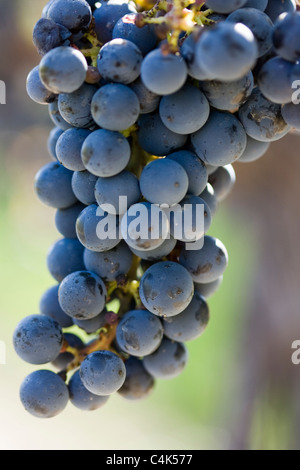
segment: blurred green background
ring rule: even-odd
[[[300,136],[293,134],[273,145],[267,155],[257,163],[236,165],[238,182],[230,198],[221,205],[210,233],[223,241],[229,251],[230,264],[220,291],[210,300],[211,316],[210,326],[202,338],[188,345],[190,360],[185,372],[175,380],[158,383],[152,396],[145,402],[128,402],[118,396],[113,397],[104,408],[92,413],[81,412],[70,405],[60,417],[47,421],[34,419],[23,410],[18,397],[20,382],[35,368],[22,362],[13,351],[11,337],[16,324],[25,316],[38,312],[39,299],[44,291],[54,283],[47,271],[46,256],[48,248],[59,236],[54,227],[54,211],[38,202],[33,190],[34,175],[41,166],[49,161],[46,143],[51,124],[46,107],[36,105],[26,96],[25,85],[27,73],[40,61],[31,41],[31,32],[44,4],[44,0],[0,0],[0,42],[1,46],[0,79],[5,81],[7,88],[7,104],[0,106],[0,339],[6,346],[6,365],[0,365],[0,449],[66,450],[77,449],[180,449],[245,449],[280,450],[300,448],[300,368],[291,363],[291,343],[300,337],[300,175]]]

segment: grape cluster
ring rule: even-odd
[[[111,0],[50,0],[34,28],[33,39],[42,61],[28,75],[27,92],[35,102],[48,106],[50,117],[55,126],[49,134],[48,147],[52,160],[39,171],[34,182],[37,195],[44,204],[56,209],[55,224],[62,237],[50,248],[47,259],[48,269],[57,283],[42,296],[39,315],[32,315],[22,320],[14,332],[14,349],[22,359],[32,364],[42,365],[50,362],[57,371],[40,370],[28,375],[21,387],[21,401],[28,412],[40,418],[56,416],[70,401],[80,410],[95,410],[105,404],[111,394],[117,392],[126,399],[135,400],[148,396],[158,378],[169,379],[181,373],[187,362],[186,342],[196,339],[204,332],[209,321],[208,299],[220,286],[228,261],[227,250],[220,240],[207,234],[219,203],[227,197],[235,182],[234,163],[255,161],[266,152],[271,142],[282,138],[293,128],[300,130],[300,108],[293,100],[293,84],[300,76],[300,15],[293,0],[208,0],[204,3],[185,0],[159,0],[152,5],[145,1]],[[188,220],[188,207],[193,215],[188,227],[183,221]],[[196,222],[199,207],[203,223],[198,226]],[[143,213],[143,225],[136,220]]]

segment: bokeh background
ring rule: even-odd
[[[6,343],[6,365],[0,365],[0,446],[1,450],[142,449],[177,450],[198,449],[242,449],[283,450],[300,448],[300,368],[291,363],[291,343],[300,337],[300,136],[292,134],[272,146],[268,154],[255,164],[236,164],[237,183],[232,195],[220,207],[210,233],[223,241],[228,248],[230,263],[221,289],[210,302],[211,314],[210,326],[202,338],[188,345],[190,360],[185,372],[175,380],[158,383],[152,396],[146,402],[128,402],[118,396],[113,397],[104,408],[92,413],[83,413],[69,405],[63,414],[50,421],[36,420],[23,410],[18,397],[20,382],[35,368],[22,362],[13,351],[11,338],[15,326],[23,317],[38,312],[39,296],[54,283],[46,269],[46,256],[49,246],[60,237],[54,227],[54,211],[38,202],[33,190],[34,175],[40,167],[49,161],[46,143],[51,126],[46,107],[36,105],[26,96],[25,85],[27,73],[40,61],[31,41],[31,32],[44,4],[44,0],[0,0],[0,79],[5,81],[7,88],[7,105],[0,105],[0,340]]]

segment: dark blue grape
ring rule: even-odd
[[[88,320],[97,316],[102,312],[105,306],[107,292],[102,279],[93,273],[88,271],[80,271],[71,274],[64,279],[61,284],[59,290],[59,302],[61,307],[66,314],[73,318],[81,320]]]
[[[261,11],[254,8],[242,8],[235,11],[228,16],[226,21],[234,23],[241,23],[248,27],[252,32],[257,41],[258,47],[258,56],[261,57],[265,55],[272,47],[272,42],[273,24],[269,16]]]
[[[58,296],[59,284],[48,289],[43,295],[40,301],[40,311],[42,315],[45,315],[56,321],[62,328],[67,328],[72,326],[73,322],[71,318],[64,313],[59,304],[58,300]]]
[[[188,357],[187,350],[183,343],[170,341],[168,338],[164,338],[159,349],[149,356],[145,357],[143,363],[145,368],[154,378],[161,379],[170,379],[176,377],[182,373],[186,365]]]
[[[33,41],[35,46],[37,50],[40,55],[44,55],[53,49],[59,46],[65,45],[69,45],[69,41],[66,41],[71,37],[71,32],[66,28],[60,24],[56,23],[50,19],[45,18],[41,18],[35,25],[33,31]]]
[[[159,318],[146,310],[134,310],[125,314],[118,325],[116,335],[116,339],[119,346],[123,351],[133,356],[142,357],[153,353],[159,346],[163,337],[163,329],[162,324]]]
[[[125,381],[123,385],[117,392],[124,398],[130,400],[138,400],[142,399],[147,398],[152,391],[154,386],[154,379],[145,369],[142,361],[134,357],[130,357],[125,363],[126,371],[126,377]]]
[[[60,113],[64,120],[71,124],[72,126],[82,128],[90,128],[94,123],[91,112],[91,105],[93,97],[97,90],[97,87],[87,84],[83,84],[81,87],[72,93],[60,93],[58,101],[58,105]]]
[[[60,163],[66,168],[73,171],[81,171],[85,170],[81,157],[81,149],[84,141],[91,133],[88,129],[73,128],[64,132],[59,138],[57,142],[56,149],[57,158]]]
[[[219,240],[210,236],[205,236],[204,241],[204,246],[199,251],[183,249],[180,255],[179,261],[186,269],[190,274],[195,282],[200,283],[210,283],[222,276],[228,264],[228,254],[226,249],[222,242]]]
[[[281,112],[281,105],[273,103],[263,96],[260,90],[256,88],[246,102],[239,110],[239,118],[249,136],[256,140],[266,142],[270,142],[278,140],[285,136],[289,132],[290,128],[283,119]]]
[[[192,32],[184,41],[181,47],[180,51],[182,56],[185,60],[188,70],[188,74],[193,78],[199,80],[209,80],[215,78],[215,77],[205,70],[200,62],[198,63],[196,59],[196,38]]]
[[[100,50],[98,57],[97,64],[98,69],[102,77],[106,80],[121,83],[125,85],[131,83],[139,77],[140,73],[141,65],[143,58],[142,54],[138,47],[133,42],[123,39],[113,39],[105,44]]]
[[[166,204],[171,206],[181,201],[187,193],[189,182],[187,174],[182,166],[175,161],[170,159],[157,159],[148,164],[143,170],[140,179],[140,188],[143,195],[148,201],[154,204]]]
[[[46,205],[59,209],[70,207],[75,204],[77,200],[72,190],[71,182],[73,173],[65,168],[57,162],[53,162],[45,165],[37,174],[35,178],[35,190],[39,199]]]
[[[58,323],[47,316],[39,315],[30,315],[22,320],[17,326],[14,332],[13,339],[14,348],[19,357],[23,360],[31,364],[41,365],[52,361],[59,355],[63,342],[63,335],[60,327]]]
[[[132,173],[126,170],[117,175],[109,178],[99,178],[96,183],[95,190],[95,196],[97,202],[101,208],[109,213],[117,214],[126,212],[129,207],[139,201],[141,197],[139,182],[136,176]],[[120,202],[120,197],[126,197],[122,208]]]
[[[144,274],[140,283],[140,296],[143,304],[149,311],[159,316],[164,317],[174,316],[179,314],[188,306],[192,299],[194,292],[193,282],[191,276],[184,267],[177,263],[165,261],[157,263],[150,267]]]
[[[195,86],[190,84],[187,84],[175,93],[164,97],[161,99],[159,109],[160,116],[165,126],[172,131],[179,134],[191,134],[202,128],[208,119],[210,111],[210,106],[204,94]]]
[[[69,398],[69,394],[68,389],[63,380],[59,376],[52,372],[47,370],[40,370],[32,373],[26,377],[21,386],[20,393],[21,402],[26,410],[32,415],[38,418],[48,418],[55,417],[64,410],[67,405]]]
[[[49,115],[52,122],[58,127],[64,131],[71,128],[72,126],[68,122],[64,120],[59,111],[58,106],[58,100],[55,100],[53,103],[49,104],[48,108],[49,110]]]
[[[196,292],[189,306],[180,314],[163,320],[164,331],[165,335],[171,340],[185,342],[194,340],[203,334],[209,322],[209,309],[205,299]]]
[[[122,131],[131,127],[136,121],[140,113],[140,107],[138,98],[130,88],[122,84],[108,84],[99,89],[94,95],[91,106],[92,114],[95,121],[100,127],[113,131]]]
[[[83,362],[80,369],[80,376],[84,386],[92,393],[98,395],[110,395],[121,388],[126,378],[126,370],[123,361],[115,354],[109,351],[98,351],[89,355]]]
[[[265,12],[271,19],[274,23],[282,13],[287,12],[291,13],[296,11],[296,5],[295,0],[269,0]]]
[[[85,58],[81,52],[70,47],[60,46],[48,52],[42,59],[39,68],[40,77],[42,82],[48,90],[56,94],[63,93],[71,93],[79,89],[83,84],[85,80],[88,67]]]
[[[119,232],[119,220],[118,216],[112,215],[104,211],[98,205],[94,204],[84,209],[77,219],[76,228],[78,238],[84,247],[92,251],[101,252],[105,252],[112,249],[120,243]]]
[[[146,55],[142,64],[141,71],[141,78],[146,87],[151,91],[159,95],[166,95],[174,93],[180,89],[184,84],[187,77],[187,67],[183,58],[173,54],[165,54],[159,49],[155,49]]]
[[[288,13],[284,16],[280,17],[277,21],[274,26],[273,35],[273,42],[275,50],[278,55],[284,59],[289,61],[294,62],[298,61],[300,57],[300,48],[299,44],[297,40],[300,34],[300,12],[295,12],[293,13]]]
[[[143,260],[153,261],[157,261],[169,255],[174,249],[176,245],[177,241],[171,237],[167,239],[158,247],[147,251],[141,250],[136,249],[132,247],[130,247],[131,250],[135,255]]]
[[[140,114],[146,114],[151,113],[157,109],[160,101],[160,96],[154,93],[147,89],[143,83],[140,78],[134,82],[129,86],[135,93],[138,98],[140,105]]]
[[[100,408],[108,401],[109,397],[107,396],[101,396],[93,394],[86,389],[81,380],[79,371],[76,371],[71,378],[69,384],[70,402],[77,408],[81,410],[88,411],[92,411],[96,410]]]
[[[282,114],[283,118],[288,125],[297,130],[300,130],[300,108],[298,104],[288,103],[289,104],[285,104],[282,108]]]
[[[178,240],[188,242],[199,241],[209,229],[212,222],[212,216],[208,203],[199,197],[200,196],[187,195],[181,202],[179,207],[174,212],[174,217],[172,214],[173,207],[169,208],[171,212],[170,216],[171,224],[170,232],[173,237]]]
[[[270,146],[270,142],[263,142],[253,139],[249,136],[247,136],[247,145],[245,150],[241,157],[240,156],[239,162],[251,162],[255,161],[260,158],[266,153]],[[284,115],[284,110],[285,106],[290,106],[290,104],[283,106],[282,112],[283,118],[287,121]]]
[[[87,171],[80,172],[74,172],[72,179],[72,188],[75,195],[80,202],[86,205],[90,205],[96,203],[95,194],[95,185],[98,177],[94,175]]]
[[[216,213],[218,206],[218,201],[215,194],[213,187],[208,183],[206,187],[202,193],[200,194],[200,198],[204,200],[208,205],[212,216]],[[214,167],[215,171],[218,168]]]
[[[80,203],[78,203],[66,209],[61,209],[57,210],[55,217],[55,224],[58,231],[66,238],[73,239],[77,239],[76,228],[76,222],[79,215],[86,206]]]
[[[232,163],[240,158],[246,147],[247,138],[245,130],[239,121],[235,116],[228,112],[212,111],[206,124],[200,130],[193,134],[191,140],[197,155],[207,164],[215,166],[222,166]]]
[[[95,131],[85,140],[82,149],[82,159],[86,169],[96,176],[105,177],[109,177],[114,176],[124,170],[129,162],[131,154],[131,149],[127,139],[120,133],[103,129],[102,129]]]
[[[223,13],[227,14],[230,13],[235,10],[242,7],[246,4],[247,0],[225,0],[227,1],[221,0],[206,0],[205,5],[209,8],[213,10],[218,13]]]
[[[143,150],[155,156],[164,156],[184,146],[188,136],[175,133],[169,130],[163,123],[159,115],[160,114],[145,114],[140,116],[138,123],[139,124],[138,137],[138,141]]]
[[[60,283],[65,277],[73,272],[82,270],[84,269],[83,254],[84,249],[81,243],[76,239],[71,239],[65,238],[60,240],[53,244],[48,253],[47,258],[47,263],[48,269],[51,275]]]
[[[112,39],[112,34],[114,26],[120,18],[127,14],[136,13],[136,9],[134,3],[127,0],[109,0],[101,3],[101,7],[95,10],[94,14],[95,22],[95,30],[98,38],[100,42],[105,43]]]
[[[251,71],[247,75],[236,81],[224,82],[213,80],[201,82],[200,86],[212,106],[217,109],[227,111],[235,112],[247,99],[251,94],[254,87],[254,79]]]
[[[41,81],[39,73],[39,65],[30,72],[27,78],[26,85],[26,89],[27,93],[32,100],[39,104],[46,105],[55,101],[56,95],[47,89]]]
[[[48,152],[53,159],[53,160],[57,161],[56,146],[58,140],[61,135],[62,135],[63,131],[61,128],[57,127],[55,127],[50,131],[49,136],[47,143]]]
[[[258,47],[254,36],[250,29],[241,23],[237,24],[233,24],[229,22],[220,22],[213,29],[208,29],[201,35],[196,47],[196,62],[200,65],[212,76],[217,80],[228,81],[238,80],[248,73],[254,65],[258,56]]]
[[[57,357],[52,363],[53,366],[60,371],[61,371],[65,370],[68,366],[74,359],[74,355],[70,352],[61,352]],[[84,346],[84,344],[81,339],[77,336],[73,334],[69,333],[65,333],[64,335],[64,339],[68,344],[71,347],[78,350],[82,349]]]
[[[255,8],[259,10],[264,11],[266,8],[268,4],[268,0],[248,0],[244,6],[246,8]]]
[[[223,280],[223,276],[222,276],[217,279],[217,280],[210,283],[203,284],[199,283],[194,283],[195,288],[195,292],[196,292],[205,298],[209,298],[215,294],[218,290]]]
[[[74,324],[76,325],[83,330],[88,334],[91,334],[96,332],[102,328],[107,324],[106,317],[106,310],[103,310],[100,314],[93,318],[88,320],[83,320],[73,319]]]
[[[132,14],[127,14],[118,20],[114,27],[112,34],[112,39],[120,38],[128,40],[132,42],[139,48],[143,55],[144,55],[151,51],[155,47],[157,40],[155,29],[153,25],[146,25],[141,28],[135,25],[137,14],[131,13]]]
[[[178,163],[183,167],[187,174],[189,180],[188,193],[194,195],[198,196],[205,188],[208,180],[208,176],[206,166],[198,156],[192,152],[185,150],[181,150],[168,155],[166,159],[170,159]]]
[[[215,195],[218,201],[220,202],[226,199],[226,198],[230,193],[236,181],[236,176],[235,171],[232,165],[226,165],[222,167],[219,167],[215,172],[211,174],[209,178],[209,182],[212,186],[214,190]]]
[[[293,93],[292,84],[292,78],[293,66],[294,64],[279,57],[275,57],[267,61],[260,70],[258,77],[258,86],[263,95],[269,100],[275,103],[284,104],[291,102]]]
[[[104,281],[113,281],[122,275],[126,275],[130,269],[133,260],[133,256],[127,245],[123,241],[114,248],[106,252],[97,252],[86,249],[84,253],[84,261],[86,269],[95,273],[101,277]]]
[[[76,33],[85,29],[89,26],[92,19],[92,14],[91,9],[88,3],[84,0],[53,0],[47,12],[47,18],[51,19],[55,22],[64,26],[68,29],[74,33]]]
[[[168,237],[169,235],[169,221],[167,216],[163,210],[155,205],[148,202],[141,202],[130,207],[121,220],[121,231],[123,239],[129,246],[132,249],[144,251],[151,251],[161,246]]]

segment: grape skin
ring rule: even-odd
[[[227,17],[226,21],[236,23],[241,23],[248,27],[252,32],[257,41],[258,47],[258,56],[260,57],[266,54],[270,50],[272,46],[272,42],[273,24],[270,18],[263,12],[259,10],[252,8],[243,8],[233,12]]]
[[[55,224],[57,229],[63,237],[71,239],[77,239],[76,228],[76,222],[79,215],[85,207],[85,204],[78,203],[66,209],[58,209],[55,216]]]
[[[208,181],[208,176],[207,169],[205,165],[201,159],[195,154],[187,150],[182,150],[169,154],[166,159],[170,159],[178,163],[183,167],[187,174],[189,182],[188,189],[188,194],[199,196],[205,188]]]
[[[264,142],[270,142],[278,140],[285,136],[289,132],[290,128],[283,119],[281,112],[281,107],[279,104],[273,103],[263,96],[259,89],[255,88],[252,93],[252,94],[242,107],[240,109],[238,115],[248,135],[256,140]]]
[[[146,356],[154,352],[159,346],[163,337],[163,329],[162,324],[159,318],[146,310],[136,310],[125,313],[117,327],[116,340],[121,349],[132,356],[141,357]]]
[[[32,373],[26,377],[21,386],[20,391],[20,395],[21,401],[26,411],[38,418],[51,418],[56,416],[64,410],[67,405],[69,398],[69,394],[68,389],[63,380],[53,372],[45,370],[40,370]]]
[[[154,384],[154,379],[145,369],[142,361],[134,357],[130,357],[125,363],[126,371],[126,377],[125,381],[123,385],[117,392],[124,398],[128,400],[140,400],[146,398],[150,395],[153,390]]]
[[[228,254],[226,249],[222,242],[219,240],[210,236],[205,236],[203,248],[197,251],[190,251],[183,249],[180,255],[179,262],[185,267],[192,277],[195,282],[200,283],[209,283],[216,280],[223,275],[228,263]]]
[[[98,56],[97,65],[99,71],[102,77],[106,80],[121,83],[126,85],[131,83],[139,77],[140,73],[141,65],[143,58],[142,54],[138,47],[133,42],[123,39],[117,38],[119,39],[114,39],[108,42],[101,48]]]
[[[180,375],[183,371],[186,365],[188,357],[187,350],[183,343],[170,341],[168,338],[164,338],[158,350],[151,355],[144,358],[143,363],[145,368],[151,376],[157,379],[170,379]]]
[[[76,371],[71,378],[69,384],[70,402],[77,408],[81,410],[88,411],[92,411],[96,410],[100,408],[108,402],[109,396],[102,396],[93,394],[87,390],[82,381],[80,377],[80,372]]]
[[[106,281],[113,281],[122,275],[126,275],[130,269],[133,261],[133,256],[127,245],[123,241],[117,245],[117,246],[106,252],[102,253],[85,249],[84,254],[84,262],[86,269],[93,272]]]
[[[130,146],[126,138],[121,133],[102,129],[100,129],[91,133],[83,143],[82,152],[82,160],[86,169],[96,176],[105,177],[109,177],[114,176],[124,170],[129,162],[131,154]]]
[[[37,174],[35,178],[35,190],[38,197],[44,204],[57,209],[62,209],[67,208],[75,204],[77,200],[72,190],[71,182],[73,173],[65,168],[57,162],[51,162],[53,163],[46,164]]]
[[[82,363],[80,369],[80,377],[85,387],[92,393],[96,395],[106,396],[116,392],[121,388],[124,383],[126,376],[126,369],[122,360],[115,354],[109,351],[98,351],[89,355]]]
[[[165,126],[172,131],[179,134],[192,134],[204,126],[208,119],[210,111],[210,106],[204,94],[196,87],[190,84],[187,84],[174,94],[168,95],[161,98],[159,109],[160,116]],[[184,113],[181,111],[185,109]]]
[[[104,129],[115,131],[122,131],[131,127],[136,121],[140,113],[140,106],[138,98],[132,89],[122,84],[108,84],[99,89],[93,97],[92,104],[91,103],[92,116],[97,124]]]
[[[51,318],[55,321],[63,328],[67,328],[73,325],[72,319],[67,315],[63,311],[60,306],[58,300],[58,295],[59,285],[55,285],[47,290],[43,295],[40,300],[39,308],[41,314],[47,316]]]
[[[246,75],[254,65],[258,56],[258,49],[256,40],[251,30],[241,23],[235,24],[228,22],[221,22],[213,29],[205,31],[201,36],[196,46],[196,59],[197,63],[202,65],[205,70],[215,78],[219,80],[230,81],[239,79]]]
[[[246,148],[247,138],[246,133],[242,125],[235,116],[227,112],[214,111],[212,111],[206,124],[198,131],[191,136],[191,141],[197,155],[204,160],[205,163],[215,166],[223,166],[232,163],[240,158]],[[216,129],[218,130],[216,135]]]
[[[123,213],[131,206],[139,201],[141,197],[139,182],[136,176],[132,173],[126,170],[110,178],[99,178],[96,183],[95,190],[95,197],[98,204],[101,208],[109,213],[111,212],[115,214]],[[119,207],[120,203],[120,197],[127,197],[127,206],[123,207]]]
[[[187,77],[187,68],[183,59],[177,56],[171,54],[163,55],[160,49],[156,49],[147,54],[142,63],[141,70],[141,78],[145,86],[154,93],[160,95],[168,95],[176,92],[182,87]],[[157,73],[158,69],[160,73]]]
[[[72,189],[75,195],[80,202],[85,205],[90,205],[96,203],[95,194],[95,185],[97,181],[98,177],[94,175],[87,171],[83,171],[81,172],[74,172],[72,179]]]
[[[73,129],[66,130],[59,138],[56,145],[56,153],[58,161],[66,168],[72,171],[81,171],[85,170],[81,157],[81,149],[84,141],[91,133],[88,129],[72,128]]]
[[[200,296],[198,292],[195,292],[193,299],[187,308],[180,314],[172,317],[166,318],[163,321],[165,336],[171,340],[185,342],[194,340],[202,335],[208,325],[209,319],[209,311],[208,306],[204,298]]]
[[[29,74],[27,78],[26,85],[26,90],[30,98],[34,101],[39,104],[46,105],[51,103],[56,100],[56,95],[47,89],[41,81],[39,73],[39,66],[36,66]]]
[[[48,269],[50,273],[56,281],[60,282],[68,275],[75,271],[84,270],[83,253],[84,249],[81,243],[76,239],[69,239],[65,238],[60,240],[59,240],[52,245],[48,252],[47,259],[47,263]]]
[[[31,364],[39,365],[48,363],[55,359],[59,355],[63,342],[63,335],[59,324],[48,316],[38,315],[31,315],[20,321],[14,332],[13,339],[14,348],[19,357],[23,360]]]
[[[180,313],[188,306],[192,299],[194,292],[194,287],[192,279],[190,275],[186,269],[178,263],[170,262],[159,262],[150,267],[144,274],[140,283],[140,295],[143,305],[151,312],[156,315],[163,317],[167,317],[176,315]]]
[[[94,274],[88,271],[79,271],[71,274],[63,280],[59,288],[59,303],[64,312],[72,318],[83,320],[88,320],[93,318],[100,314],[105,306],[107,291],[106,293],[106,288],[101,278]]]
[[[143,170],[140,179],[140,188],[143,195],[148,201],[154,204],[166,204],[171,206],[181,201],[187,193],[189,183],[187,175],[183,167],[176,162],[170,159],[160,159],[150,162]],[[166,181],[165,175],[169,175]]]
[[[82,53],[72,48],[64,46],[60,46],[48,52],[42,59],[39,68],[40,78],[45,87],[50,91],[57,94],[62,93],[71,93],[76,91],[83,85],[88,67],[86,60]]]

